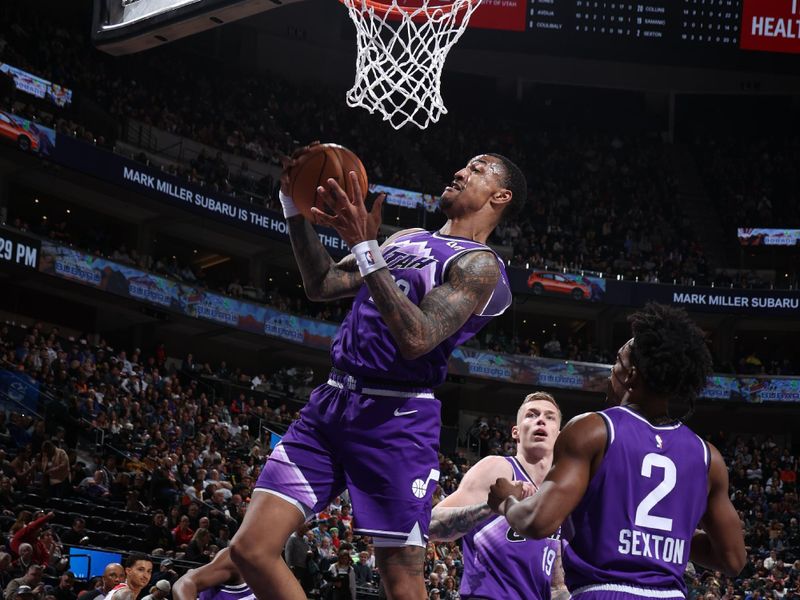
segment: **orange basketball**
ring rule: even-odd
[[[322,211],[330,212],[315,191],[319,185],[327,187],[327,180],[332,177],[349,196],[352,186],[349,176],[349,171],[355,171],[358,176],[362,194],[365,201],[368,190],[368,181],[365,169],[361,161],[352,151],[338,144],[326,143],[312,146],[289,171],[290,189],[289,195],[300,212],[313,223],[317,222],[310,208],[315,207]]]

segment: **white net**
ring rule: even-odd
[[[400,0],[386,0],[387,11],[377,10],[365,0],[342,0],[348,9],[350,17],[356,26],[358,53],[354,86],[347,92],[347,104],[352,107],[364,107],[372,113],[377,112],[396,129],[412,123],[422,130],[448,112],[441,97],[441,78],[444,63],[450,50],[464,32],[472,14],[481,0],[456,0],[450,5],[434,5],[432,0],[422,0],[419,7],[410,8]]]

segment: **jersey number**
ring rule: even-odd
[[[556,555],[555,550],[546,546],[543,548],[542,565],[542,570],[548,577],[551,576],[553,566]]]
[[[653,466],[663,469],[664,476],[662,482],[646,496],[639,504],[636,511],[635,520],[635,526],[668,531],[672,531],[672,519],[651,515],[650,511],[675,488],[677,471],[674,462],[664,455],[649,453],[644,457],[641,470],[641,475],[648,478],[652,476]]]

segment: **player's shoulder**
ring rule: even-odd
[[[479,248],[462,254],[456,257],[448,269],[447,276],[448,281],[461,278],[476,283],[496,284],[501,276],[500,265],[496,254],[487,247],[486,249]]]
[[[604,448],[613,437],[613,431],[609,427],[609,421],[601,412],[587,412],[573,417],[563,428],[555,442],[562,447],[568,447],[580,452],[591,451],[598,447]]]
[[[504,477],[508,478],[512,473],[513,469],[507,457],[496,455],[490,455],[481,459],[470,468],[465,475],[464,479],[468,482],[488,481],[487,488],[499,477]]]

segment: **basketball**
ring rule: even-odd
[[[352,184],[348,175],[350,171],[355,171],[358,175],[363,201],[368,193],[368,178],[363,164],[355,153],[341,145],[328,143],[311,146],[308,151],[299,158],[297,164],[292,167],[289,174],[290,182],[290,196],[304,217],[316,224],[317,220],[311,211],[311,207],[330,212],[316,192],[318,186],[325,186],[328,179],[332,177],[350,196]]]

